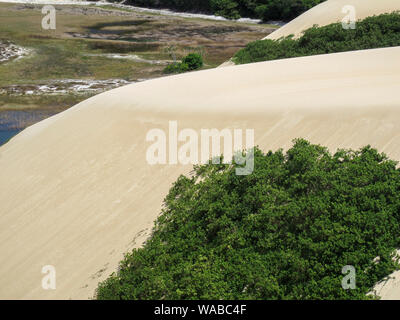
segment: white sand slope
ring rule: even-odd
[[[267,36],[266,39],[276,39],[293,34],[293,35],[298,36],[305,30],[311,27],[315,24],[322,26],[337,22],[341,22],[343,18],[347,16],[347,14],[342,12],[343,7],[348,6],[354,6],[357,20],[363,19],[370,16],[386,13],[390,13],[394,11],[400,10],[400,0],[328,0],[309,10],[276,31]]]
[[[151,143],[146,141],[146,133],[153,128],[167,129],[169,120],[177,120],[180,129],[191,128],[195,130],[217,128],[255,129],[255,143],[265,150],[290,147],[293,138],[304,137],[315,143],[321,143],[334,150],[340,147],[357,148],[369,144],[400,161],[400,47],[353,52],[266,62],[191,73],[133,84],[98,95],[58,115],[37,124],[25,130],[0,149],[0,298],[37,299],[85,299],[92,296],[98,282],[115,270],[124,253],[144,240],[161,208],[162,200],[177,177],[190,171],[191,166],[175,165],[162,165],[150,166],[146,161],[145,153]],[[54,265],[57,273],[57,290],[43,290],[41,268],[46,265]],[[396,291],[395,296],[400,298],[400,292]]]

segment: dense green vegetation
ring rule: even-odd
[[[396,46],[400,46],[400,12],[387,14],[370,17],[358,22],[355,29],[344,29],[341,23],[336,23],[322,27],[315,26],[305,31],[301,37],[296,40],[291,36],[276,40],[261,40],[249,43],[245,48],[237,52],[233,59],[235,63],[241,64],[295,57],[359,50]]]
[[[333,155],[325,148],[300,139],[285,154],[281,151],[264,153],[257,148],[254,153],[255,171],[249,176],[236,176],[235,165],[208,165],[196,166],[191,177],[181,176],[174,184],[165,200],[165,206],[155,225],[152,235],[143,247],[126,255],[120,266],[120,271],[98,286],[97,299],[366,299],[369,291],[375,283],[399,267],[393,258],[395,249],[400,247],[400,171],[395,162],[368,146],[357,151],[339,150]],[[343,277],[342,268],[350,264],[356,268],[356,289],[344,290],[341,285]]]
[[[203,60],[201,55],[197,53],[191,53],[189,54],[183,58],[182,62],[179,63],[177,62],[170,64],[164,69],[164,73],[168,74],[175,73],[181,73],[189,71],[197,70],[203,67]]]
[[[326,0],[128,0],[127,3],[137,6],[160,8],[168,8],[181,11],[200,12],[219,15],[227,18],[236,19],[243,17],[251,17],[261,19],[265,21],[277,19],[278,20],[290,20],[307,10]]]

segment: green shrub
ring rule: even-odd
[[[210,6],[213,13],[217,15],[225,17],[231,19],[239,19],[241,16],[238,10],[238,5],[237,1],[227,0],[210,0]]]
[[[176,62],[176,63],[169,64],[164,70],[163,72],[166,74],[181,73],[187,72],[189,70],[187,64],[179,63]]]
[[[308,9],[303,0],[270,0],[266,4],[258,5],[255,9],[257,16],[264,21],[273,20],[277,19],[280,20],[290,20],[296,17]]]
[[[195,166],[193,175],[189,177],[182,176],[176,181],[165,199],[165,206],[155,224],[152,235],[143,247],[126,255],[120,266],[120,270],[98,286],[97,299],[368,299],[366,295],[375,283],[400,267],[393,259],[394,250],[400,247],[400,171],[395,162],[368,146],[357,151],[339,150],[333,155],[325,148],[300,139],[285,153],[281,151],[264,153],[257,148],[254,153],[255,169],[250,176],[236,176],[235,165],[210,165]],[[341,285],[343,277],[342,268],[350,264],[356,268],[356,290],[344,290]],[[379,263],[373,260],[379,256]]]
[[[233,59],[236,64],[241,64],[271,60],[330,53],[369,49],[396,46],[400,46],[400,13],[395,12],[393,13],[370,17],[358,22],[355,29],[344,29],[341,23],[336,23],[322,27],[315,26],[305,31],[301,37],[296,40],[291,36],[276,40],[261,40],[249,43],[245,48],[237,52]]]
[[[170,64],[164,69],[164,73],[168,74],[177,73],[182,73],[199,69],[203,66],[203,60],[200,54],[195,53],[191,53],[184,57],[181,63],[177,63],[177,62]]]
[[[189,53],[182,61],[182,63],[184,63],[188,65],[189,70],[196,70],[201,68],[202,66],[203,68],[203,60],[201,55],[197,53]]]

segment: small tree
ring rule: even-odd
[[[200,69],[203,65],[203,60],[200,54],[196,53],[190,53],[183,59],[183,63],[186,63],[188,66],[189,70],[195,70]]]
[[[164,73],[168,74],[177,73],[182,73],[199,69],[204,65],[203,60],[201,55],[197,53],[191,53],[184,57],[181,63],[176,63],[170,64],[164,69]]]

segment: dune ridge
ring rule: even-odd
[[[312,8],[290,22],[264,38],[274,40],[291,35],[292,34],[296,37],[300,36],[303,31],[315,25],[324,26],[332,23],[341,22],[342,20],[347,14],[342,12],[342,9],[346,6],[352,6],[356,9],[355,14],[356,21],[371,16],[386,13],[390,13],[394,11],[400,10],[400,1],[396,0],[328,0]]]

